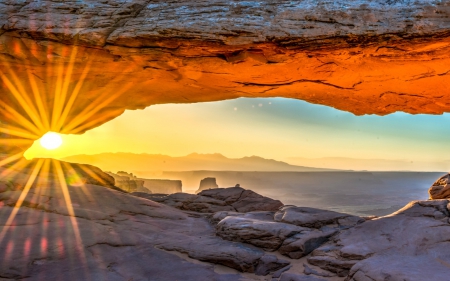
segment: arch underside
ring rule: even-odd
[[[290,1],[258,1],[250,5],[248,1],[179,1],[172,3],[145,0],[118,1],[85,1],[67,4],[56,1],[0,1],[0,68],[2,79],[0,86],[0,119],[2,123],[4,138],[22,139],[11,145],[3,145],[2,151],[8,154],[26,149],[36,139],[49,130],[65,133],[82,133],[115,118],[128,109],[141,109],[155,104],[208,102],[243,97],[286,97],[329,106],[359,115],[368,114],[384,115],[399,111],[415,114],[440,114],[450,111],[450,25],[447,18],[450,7],[446,0],[434,4],[427,1],[400,4],[393,1],[354,1],[350,3],[315,1],[315,6],[304,0],[293,6]]]

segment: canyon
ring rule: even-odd
[[[442,114],[450,111],[449,91],[450,59],[450,1],[398,0],[312,1],[224,1],[98,0],[76,1],[44,0],[0,0],[0,254],[0,280],[184,280],[351,281],[446,280],[450,271],[450,220],[448,175],[440,178],[430,189],[431,200],[413,201],[394,213],[384,216],[358,216],[327,210],[287,205],[242,187],[203,190],[197,195],[177,192],[169,195],[131,194],[117,188],[115,178],[92,166],[46,159],[24,160],[21,155],[36,140],[49,131],[67,134],[80,134],[114,119],[126,110],[135,110],[158,104],[206,102],[245,97],[286,97],[329,106],[358,115],[369,114],[385,115],[398,111],[414,114]]]

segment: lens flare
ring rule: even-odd
[[[63,141],[60,135],[56,133],[52,132],[50,132],[46,134],[40,139],[40,142],[41,146],[48,150],[53,150],[58,148],[62,145]]]

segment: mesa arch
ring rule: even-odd
[[[413,113],[440,114],[450,111],[450,1],[398,1],[394,0],[316,1],[231,1],[219,0],[197,1],[127,0],[99,0],[68,2],[47,0],[0,0],[0,69],[2,77],[0,85],[0,119],[8,129],[1,132],[17,140],[14,144],[4,141],[0,150],[9,154],[27,149],[32,141],[50,129],[66,133],[81,133],[120,115],[127,109],[141,109],[151,105],[165,103],[187,103],[213,101],[243,97],[287,97],[330,106],[357,114],[388,114],[398,111]],[[34,126],[37,130],[30,136],[25,132]]]

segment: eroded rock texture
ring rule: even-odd
[[[150,194],[137,192],[131,194],[141,197],[156,201],[182,210],[206,213],[212,213],[224,211],[239,212],[266,211],[276,211],[284,205],[280,201],[265,197],[255,192],[238,187],[232,187],[230,188],[220,188],[205,190],[196,195],[187,193],[161,194]]]
[[[0,85],[1,119],[21,129],[8,131],[16,138],[35,139],[48,130],[78,133],[97,126],[119,115],[126,109],[137,109],[160,103],[185,103],[211,101],[243,97],[288,97],[331,106],[358,114],[388,114],[396,111],[437,114],[450,110],[448,82],[450,72],[449,1],[393,1],[389,0],[321,1],[169,1],[149,0],[67,1],[45,0],[0,0],[0,66],[3,81]],[[22,150],[30,145],[25,139],[9,148],[9,152]],[[23,116],[31,125],[17,118],[17,113]],[[22,93],[26,98],[17,98],[17,92]],[[35,107],[35,114],[30,108],[30,103]]]

